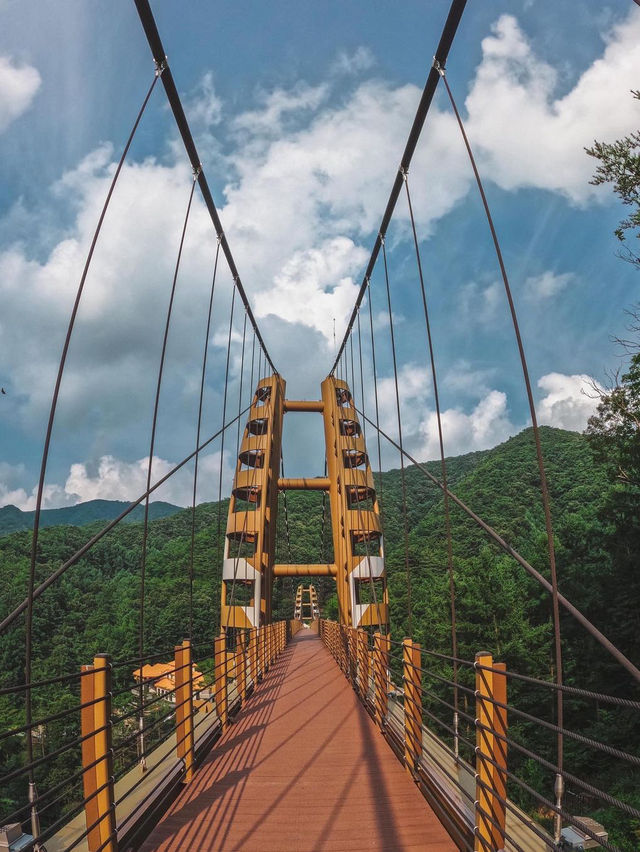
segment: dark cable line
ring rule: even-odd
[[[552,584],[541,574],[522,556],[495,530],[461,500],[455,493],[448,489],[450,499],[482,529],[502,550],[513,558],[540,585],[548,592],[552,593]],[[640,670],[608,639],[562,594],[558,593],[558,601],[571,616],[585,628],[590,635],[622,666],[629,672],[636,681],[640,683]],[[401,450],[400,445],[382,429],[378,427],[383,438],[400,452],[436,486],[443,491],[443,484],[423,465],[404,449]],[[367,421],[372,427],[377,428],[372,420],[367,417]]]
[[[500,244],[477,165],[459,112],[445,74],[445,62],[434,61],[435,68],[442,78],[466,148],[481,198],[496,254],[505,290],[521,363],[532,424],[540,483],[541,498],[544,512],[551,580],[555,658],[556,664],[556,681],[560,687],[563,683],[562,664],[562,653],[558,588],[556,562],[548,487],[535,406],[524,348],[520,332],[518,319]],[[558,689],[556,705],[558,728],[563,728],[563,693]],[[561,772],[563,768],[563,742],[561,730],[557,736],[558,767]],[[562,800],[562,781],[559,775],[556,796],[556,804],[560,808]],[[556,817],[555,824],[555,841],[559,842],[561,824]]]
[[[194,468],[192,506],[191,540],[190,547],[189,580],[190,587],[189,592],[189,636],[191,643],[193,640],[193,589],[194,569],[195,521],[198,475],[199,453],[197,449],[200,443],[202,416],[205,382],[207,361],[213,304],[220,249],[220,242],[218,238],[215,256],[213,274],[208,309],[207,321],[204,344],[201,377],[198,413],[196,437],[196,450]]]
[[[32,720],[32,702],[30,689],[32,661],[33,606],[40,520],[46,473],[53,429],[59,395],[70,344],[85,284],[99,235],[117,182],[134,137],[158,79],[164,69],[156,64],[156,72],[136,117],[110,184],[90,246],[80,280],[68,325],[53,392],[43,450],[36,500],[30,561],[27,601],[25,652],[25,681],[27,688],[25,695],[25,711],[27,722]],[[31,735],[27,739],[27,753],[29,763],[33,758],[33,745]],[[35,781],[32,771],[29,776],[29,788],[31,797],[35,796]],[[37,829],[37,815],[32,813],[32,828]]]
[[[376,588],[373,578],[373,574],[369,550],[368,541],[365,542],[366,556],[368,565],[369,583],[371,598],[374,605],[378,626],[381,627],[380,612],[378,605]],[[365,412],[365,404],[364,381],[360,314],[358,310],[357,321],[359,363],[360,385],[362,411]],[[366,421],[363,421],[362,431],[365,447],[367,447],[366,428]],[[356,486],[356,495],[359,513],[360,511],[360,500],[358,490]],[[365,494],[368,494],[366,479],[366,469],[365,472]],[[368,465],[370,469],[370,460],[368,460]]]
[[[236,462],[239,457],[240,451],[240,445],[241,423],[240,414],[242,406],[242,396],[244,372],[245,353],[247,318],[247,313],[245,309],[243,327],[240,368],[239,373],[238,411],[236,445]],[[234,604],[234,599],[238,567],[240,556],[235,557],[230,599],[227,605],[227,622],[224,629],[228,629],[228,623],[232,608]],[[248,512],[245,510],[243,528],[238,553],[239,553],[246,535],[246,531],[248,520]],[[233,628],[235,632],[235,617]]]
[[[229,370],[232,330],[236,288],[232,285],[232,298],[231,303],[227,347],[224,389],[222,422],[224,423],[226,418],[227,396],[228,392]],[[221,437],[221,444],[219,466],[218,512],[217,523],[217,561],[220,565],[221,557],[220,549],[221,541],[221,510],[224,455],[224,431]]]
[[[331,370],[333,374],[339,361],[356,317],[356,313],[363,299],[372,274],[399,196],[401,191],[403,182],[402,171],[408,171],[439,81],[439,73],[433,65],[429,72],[407,141],[401,161],[378,232],[353,310],[340,347]],[[466,0],[453,0],[435,54],[435,61],[444,67],[466,4]]]
[[[160,395],[164,369],[169,332],[177,281],[186,232],[197,178],[197,174],[194,174],[183,224],[177,257],[172,282],[169,302],[167,310],[160,361],[158,371],[152,423],[146,482],[146,491],[150,489]],[[144,622],[146,562],[149,514],[149,494],[145,499],[142,544],[139,607],[139,654],[142,658],[144,651]],[[139,687],[139,701],[142,708],[143,702],[143,680],[141,676]],[[142,732],[139,743],[140,749],[140,754],[144,756],[144,740]],[[140,718],[141,728],[143,727],[143,714]],[[145,765],[143,756],[141,764],[144,771]]]
[[[167,98],[193,170],[197,175],[197,180],[206,206],[215,229],[232,276],[251,323],[271,367],[276,372],[261,335],[244,288],[216,208],[193,138],[168,62],[155,20],[148,0],[135,0],[136,7],[156,65],[163,69],[162,80]]]
[[[451,638],[452,656],[457,658],[457,639],[456,604],[450,512],[447,478],[447,468],[445,456],[442,422],[437,373],[426,292],[423,271],[409,186],[408,174],[405,170],[404,179],[407,202],[409,211],[423,306],[432,376],[438,433],[441,471],[441,476],[444,487],[444,504],[445,530],[447,553],[447,566],[449,582],[451,626]],[[456,732],[455,743],[456,757],[458,752],[458,693],[457,685],[454,689],[454,728]],[[457,663],[453,661],[453,680],[457,684]]]
[[[408,617],[408,633],[412,636],[412,605],[411,582],[409,558],[407,511],[407,499],[406,476],[403,449],[403,439],[396,353],[394,329],[391,301],[389,279],[385,242],[382,238],[382,247],[389,321],[394,377],[395,394],[400,453],[402,500],[403,529],[404,543],[405,567],[407,583]]]
[[[144,492],[115,518],[91,538],[34,590],[32,597],[34,601],[61,576],[71,567],[77,563],[90,549],[135,509],[149,495],[153,493],[195,457],[196,451],[193,451]],[[29,599],[25,598],[0,624],[0,633],[10,626],[28,607]],[[227,430],[236,423],[237,418],[235,417],[212,435],[196,449],[200,452],[216,440]],[[162,656],[167,656],[163,652]]]
[[[372,296],[370,282],[368,280],[367,285],[369,289],[369,317],[372,355],[372,367],[374,386],[375,412],[378,456],[378,492],[381,505],[383,498],[382,487],[382,475],[381,446],[379,426],[380,421],[379,414],[379,407],[375,348],[375,343],[373,322],[372,301]]]

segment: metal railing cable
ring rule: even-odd
[[[153,460],[154,456],[160,397],[165,364],[167,347],[177,284],[185,238],[195,190],[197,175],[194,173],[183,223],[168,303],[159,364],[158,369],[151,429],[146,480],[146,488],[148,493],[151,483]],[[144,652],[144,623],[145,609],[147,545],[149,517],[149,493],[144,500],[144,513],[141,554],[138,639],[139,653],[142,658]],[[143,735],[141,731],[140,750],[142,755],[144,751]],[[141,683],[139,698],[142,705],[143,696]]]
[[[71,567],[77,563],[92,547],[115,527],[137,507],[145,499],[148,494],[152,494],[195,457],[196,451],[194,450],[165,474],[118,515],[90,539],[32,592],[34,601],[61,576]],[[0,633],[9,626],[28,608],[28,599],[24,599],[0,624]],[[199,445],[198,451],[202,451],[232,426],[236,424],[236,416],[220,429]],[[247,409],[241,413],[243,415],[249,410]]]
[[[451,489],[447,488],[450,499],[469,517],[506,553],[516,560],[537,583],[551,593],[552,589],[551,583],[541,574],[491,526],[461,500]],[[595,625],[562,594],[558,591],[558,602],[615,660],[629,672],[636,681],[640,682],[640,671]],[[409,461],[440,490],[444,490],[444,485],[424,465],[419,462],[403,448],[402,454]],[[380,435],[400,452],[400,445],[380,427]],[[367,417],[367,421],[375,427],[373,421]]]

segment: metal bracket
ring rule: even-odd
[[[439,62],[434,55],[432,66],[438,73],[441,77],[445,77],[446,68]]]

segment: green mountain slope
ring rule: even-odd
[[[108,521],[114,519],[130,504],[126,501],[104,500],[92,500],[72,506],[55,509],[46,509],[41,512],[40,528],[62,525],[82,526],[97,521]],[[0,508],[0,536],[15,532],[32,528],[35,511],[23,511],[12,504]],[[149,504],[149,517],[153,520],[169,516],[181,510],[181,507],[162,501],[154,501]],[[138,505],[123,521],[129,523],[142,520],[144,513],[144,505]]]

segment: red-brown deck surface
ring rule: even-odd
[[[141,850],[255,850],[261,852],[318,852],[322,850],[424,850],[428,852],[450,852],[457,849],[369,717],[318,636],[302,630],[282,654],[234,722],[143,845]]]

